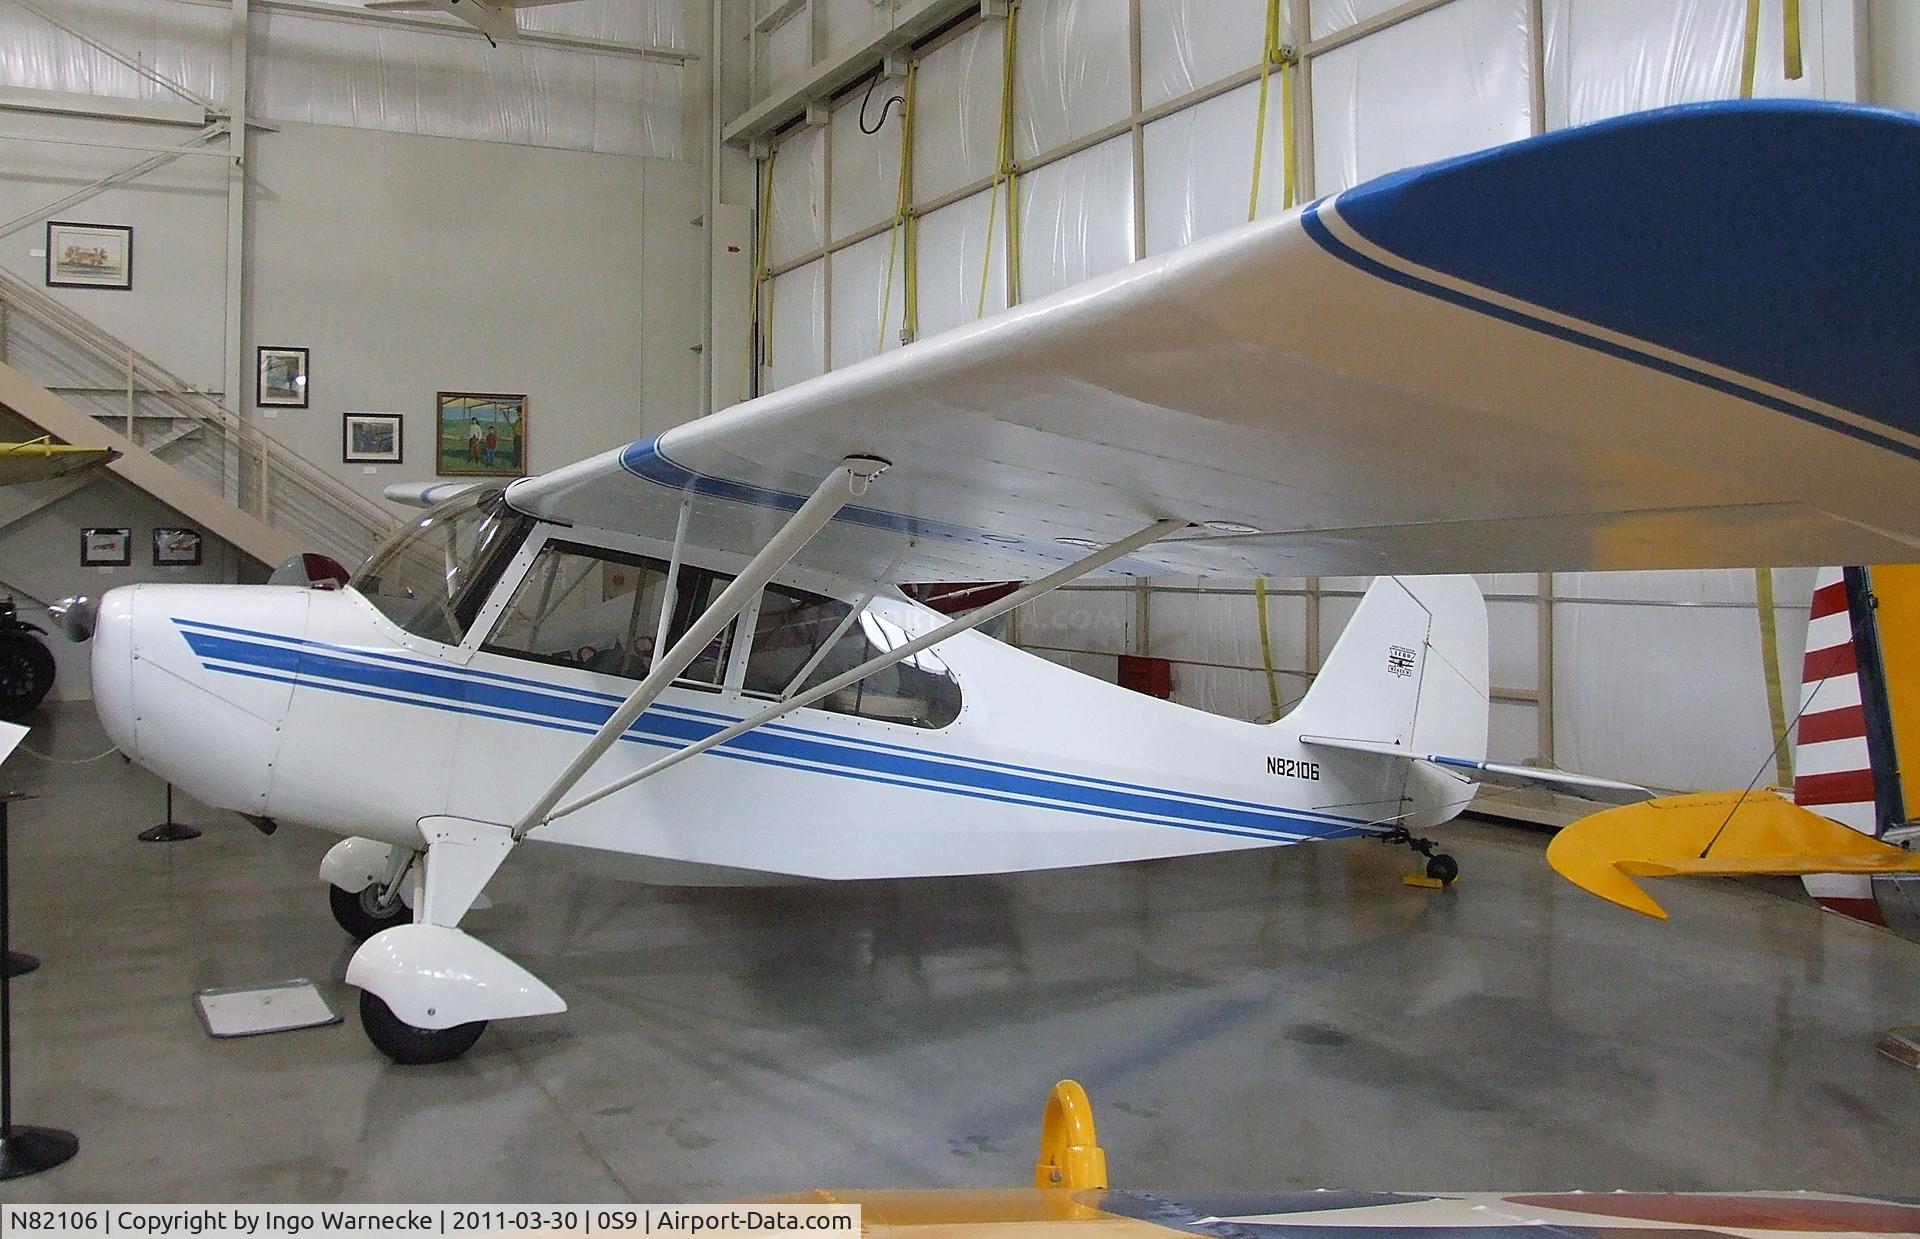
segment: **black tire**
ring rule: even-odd
[[[0,720],[17,721],[24,718],[46,697],[54,682],[56,665],[53,654],[38,638],[27,632],[0,630]]]
[[[391,908],[383,912],[377,908],[378,884],[370,885],[360,892],[351,892],[329,884],[329,901],[334,918],[341,928],[358,941],[364,941],[387,928],[411,922],[412,912],[401,899],[394,900]]]
[[[364,1031],[374,1046],[393,1062],[403,1065],[423,1065],[451,1061],[471,1049],[487,1026],[487,1021],[477,1021],[437,1030],[422,1029],[403,1022],[383,1000],[371,992],[363,990],[360,999],[360,1013]]]
[[[1459,875],[1459,866],[1455,859],[1447,854],[1439,853],[1431,856],[1427,861],[1426,873],[1429,878],[1439,881],[1443,886],[1451,886]]]

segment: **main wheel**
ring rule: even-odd
[[[422,1065],[449,1061],[462,1055],[475,1044],[487,1025],[487,1021],[475,1021],[444,1029],[422,1029],[403,1022],[380,997],[363,989],[360,999],[360,1012],[363,1028],[371,1042],[393,1062],[404,1065]]]
[[[0,630],[0,717],[12,722],[23,718],[44,699],[54,683],[56,666],[53,654],[40,640],[28,632]]]
[[[329,902],[334,917],[341,928],[358,941],[365,941],[386,928],[410,922],[412,914],[402,899],[394,898],[390,906],[382,907],[380,900],[381,886],[376,882],[356,893],[329,884]]]
[[[1426,873],[1429,878],[1439,881],[1443,886],[1451,886],[1458,876],[1459,866],[1455,859],[1446,853],[1436,853],[1429,858],[1426,867]]]

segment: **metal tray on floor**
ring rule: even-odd
[[[308,978],[299,978],[270,984],[211,988],[194,993],[195,1008],[209,1035],[218,1038],[244,1037],[338,1024],[342,1019]]]

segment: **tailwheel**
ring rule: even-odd
[[[341,928],[357,941],[364,941],[389,927],[412,922],[412,913],[397,893],[387,897],[381,884],[376,882],[359,891],[350,891],[329,884],[329,901],[334,918]]]
[[[401,1020],[382,999],[370,991],[362,990],[360,1000],[360,1012],[363,1028],[371,1042],[393,1062],[403,1065],[421,1065],[451,1061],[471,1049],[486,1028],[487,1021],[474,1021],[443,1029],[425,1029],[416,1027]]]
[[[1437,884],[1442,887],[1449,887],[1457,880],[1460,871],[1458,863],[1451,855],[1437,852],[1438,843],[1431,839],[1412,835],[1404,826],[1396,826],[1377,836],[1384,843],[1405,845],[1426,858],[1425,881],[1410,875],[1404,879],[1408,884],[1419,885]]]

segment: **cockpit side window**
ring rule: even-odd
[[[849,604],[779,586],[769,586],[762,597],[749,652],[743,690],[774,697],[786,696],[835,677],[910,640],[904,628],[872,609],[861,612],[849,623]],[[926,728],[943,728],[959,717],[961,688],[943,661],[931,650],[924,650],[841,689],[818,702],[817,709]]]
[[[501,489],[492,488],[461,495],[429,511],[378,548],[351,580],[350,585],[404,631],[429,640],[450,644],[460,643],[506,566],[527,536],[533,521],[507,507]]]
[[[651,669],[662,608],[667,604],[667,564],[657,559],[550,537],[541,547],[481,647],[486,652],[638,680]],[[730,662],[743,662],[741,691],[778,699],[841,674],[910,639],[901,626],[872,608],[855,614],[846,602],[773,584],[764,590],[757,605],[721,630],[676,678],[683,687],[722,688]],[[960,713],[961,689],[937,653],[927,650],[845,687],[815,704],[817,709],[918,727],[937,728],[951,724]],[[734,578],[710,568],[683,564],[667,627],[667,647],[674,645]],[[750,638],[752,644],[736,659],[735,642]]]
[[[544,544],[482,647],[484,651],[639,680],[652,665],[657,624],[665,596],[667,565],[656,559],[554,539]],[[667,641],[671,646],[731,578],[707,569],[688,566],[683,567]],[[679,681],[718,687],[727,663],[734,627],[729,624],[680,675]]]

